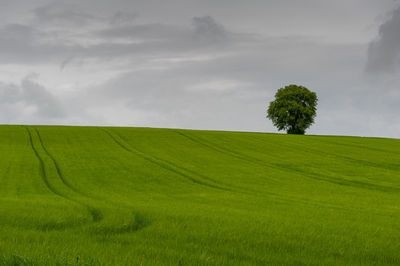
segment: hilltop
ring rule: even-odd
[[[306,136],[240,132],[202,131],[171,129],[41,126],[0,126],[0,265],[222,265],[280,265],[284,264],[311,265],[400,265],[400,139],[322,136]]]

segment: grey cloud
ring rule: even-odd
[[[9,84],[1,83],[0,81],[0,103],[1,105],[8,104],[13,104],[20,100],[20,88],[17,86],[13,84]]]
[[[210,16],[205,16],[201,17],[196,17],[192,18],[192,24],[193,28],[157,23],[153,23],[117,26],[98,31],[98,35],[109,39],[112,38],[120,38],[144,41],[151,41],[156,40],[160,42],[163,41],[174,42],[175,46],[186,43],[189,46],[198,48],[198,46],[220,43],[226,43],[233,34],[229,32],[220,24],[215,21],[215,19]]]
[[[44,64],[58,62],[62,71],[73,59],[88,58],[105,59],[123,57],[152,57],[159,55],[175,56],[192,52],[200,53],[205,52],[209,49],[219,49],[224,46],[245,40],[248,36],[241,38],[231,33],[209,16],[193,18],[193,27],[187,26],[180,26],[158,23],[134,24],[100,25],[101,30],[93,29],[86,29],[84,34],[72,34],[67,31],[57,30],[39,30],[34,27],[20,24],[8,24],[0,29],[0,58],[3,62],[16,63],[40,63]],[[46,19],[55,19],[60,14],[56,13],[54,17],[47,15]],[[86,43],[89,38],[97,41]],[[71,20],[74,15],[67,13]],[[60,18],[68,17],[64,15]]]
[[[31,77],[26,77],[28,78],[23,79],[21,83],[21,99],[29,106],[34,106],[36,110],[36,114],[42,117],[57,118],[61,118],[65,116],[65,114],[60,102],[57,99],[52,93],[50,93],[48,89],[38,83]]]
[[[50,61],[58,60],[68,54],[70,54],[78,50],[79,46],[70,44],[58,39],[57,34],[38,30],[30,26],[18,24],[7,24],[0,28],[0,58],[3,63],[35,63],[42,62],[46,63]]]
[[[68,57],[64,60],[61,62],[60,66],[60,70],[63,71],[67,65],[71,63],[74,59],[74,56],[70,56]]]
[[[118,26],[122,25],[131,24],[132,23],[137,19],[138,15],[134,13],[130,13],[119,11],[117,11],[110,19],[110,25],[114,26],[118,25]]]
[[[267,103],[271,100],[276,89],[290,83],[302,84],[317,92],[320,98],[319,116],[317,125],[311,129],[309,133],[340,134],[349,134],[346,128],[352,127],[353,134],[362,135],[366,132],[372,132],[376,135],[385,134],[385,128],[372,128],[381,120],[396,124],[397,118],[393,118],[391,114],[400,110],[390,103],[398,101],[400,96],[390,91],[386,94],[361,80],[364,61],[362,47],[358,44],[350,45],[336,44],[328,45],[316,39],[300,38],[268,38],[266,42],[259,42],[252,46],[241,49],[235,48],[234,53],[199,61],[186,61],[168,68],[130,72],[116,77],[108,82],[92,89],[92,94],[96,93],[96,103],[110,107],[106,110],[117,110],[118,106],[124,106],[124,112],[137,112],[143,115],[152,114],[147,122],[140,125],[174,126],[179,127],[225,129],[262,130],[275,131],[264,116]],[[353,114],[351,124],[346,118]]]
[[[35,33],[37,33],[33,29],[27,26],[16,24],[9,24],[0,29],[0,58],[3,62],[14,61],[26,61],[26,59],[20,57],[22,56],[20,55],[32,53],[32,49],[29,44],[36,41]]]
[[[5,42],[5,40],[7,40],[24,43],[24,42],[31,41],[35,39],[41,35],[39,32],[32,28],[28,26],[20,24],[6,24],[2,30],[2,34],[1,36]]]
[[[42,39],[47,35],[43,32],[41,32],[29,26],[20,24],[8,24],[1,28],[0,29],[0,54],[9,54],[11,58],[13,55],[12,51],[15,51],[19,53],[30,53],[35,52],[28,47],[32,47],[39,43],[41,39]]]
[[[266,1],[225,0],[221,1],[171,0],[167,3],[162,0],[53,0],[17,1],[5,0],[7,4],[0,3],[0,78],[0,120],[7,122],[111,125],[136,125],[191,128],[274,131],[272,124],[265,117],[265,108],[277,89],[289,83],[301,84],[317,92],[320,99],[317,122],[308,132],[314,134],[332,134],[390,136],[399,136],[399,100],[398,80],[387,81],[388,75],[376,80],[375,75],[365,75],[366,50],[373,34],[368,26],[373,23],[375,17],[393,7],[393,0],[349,0],[343,9],[344,1],[332,1],[306,0],[301,2],[272,0]],[[370,47],[371,72],[397,63],[389,61],[398,55],[398,49],[390,43],[398,41],[393,27],[382,25],[379,37]],[[31,77],[21,81],[21,77],[33,71],[40,73],[41,83]],[[386,24],[397,25],[397,10]]]
[[[38,7],[33,10],[35,17],[35,22],[43,25],[71,27],[72,26],[87,26],[91,24],[108,24],[112,26],[125,25],[131,24],[137,19],[138,15],[135,13],[120,11],[115,12],[113,15],[109,16],[94,14],[90,11],[86,12],[80,7],[80,3],[75,1],[59,1],[55,2],[51,2],[45,5]]]
[[[174,39],[179,38],[183,35],[187,34],[187,31],[184,29],[179,27],[157,23],[150,23],[146,24],[143,24],[113,27],[99,31],[98,34],[103,37],[108,38],[118,38],[133,39],[144,40],[148,39],[153,40]]]
[[[241,84],[234,80],[221,80],[217,78],[209,79],[201,75],[196,76],[185,72],[181,69],[169,70],[159,70],[134,72],[121,75],[98,87],[93,88],[86,93],[90,95],[96,94],[96,99],[86,104],[89,110],[100,104],[113,116],[123,109],[126,113],[132,112],[131,123],[144,126],[168,126],[198,128],[216,128],[222,127],[233,129],[229,124],[235,119],[240,120],[243,127],[250,127],[252,119],[245,119],[246,114],[251,110],[258,108],[258,105],[244,107],[252,101],[248,99],[249,93],[242,93],[248,89],[247,84]],[[134,113],[140,113],[142,117],[146,117],[147,121],[136,118]],[[104,115],[104,111],[100,111],[98,115]],[[107,122],[112,124],[117,122],[109,120]],[[260,116],[263,117],[263,111],[261,110]],[[173,75],[180,72],[179,76]]]
[[[390,18],[379,27],[379,34],[378,38],[370,43],[368,49],[368,59],[366,68],[368,72],[382,73],[389,72],[387,73],[395,72],[399,65],[400,61],[400,7],[399,7],[393,11]]]
[[[47,24],[50,23],[53,25],[70,26],[68,25],[81,26],[88,24],[91,21],[99,19],[97,17],[85,12],[80,11],[79,8],[65,2],[54,2],[34,9],[34,12],[38,21],[39,22]]]
[[[194,27],[195,27],[195,35],[196,39],[202,42],[212,42],[214,43],[223,42],[227,41],[228,37],[228,33],[223,26],[215,21],[213,17],[209,16],[205,16],[201,17],[194,17],[192,22]]]
[[[127,25],[120,25],[114,26],[91,33],[93,36],[102,38],[100,43],[76,51],[74,56],[82,56],[98,58],[125,57],[133,57],[137,56],[153,58],[156,55],[160,56],[175,57],[180,55],[208,53],[210,50],[224,52],[221,48],[250,39],[248,35],[243,35],[231,33],[209,16],[203,17],[196,17],[192,19],[193,24],[192,28],[159,23],[154,23]],[[125,40],[125,42],[120,42],[117,40]]]
[[[28,117],[32,121],[36,121],[36,122],[56,119],[65,118],[66,114],[59,100],[46,88],[35,81],[35,75],[30,75],[22,80],[19,85],[13,84],[9,84],[0,82],[0,109],[2,114],[2,118],[7,121],[19,122],[27,122],[27,120],[21,121]]]

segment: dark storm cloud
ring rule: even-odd
[[[379,28],[379,34],[376,40],[372,41],[369,45],[368,50],[368,54],[367,71],[372,72],[382,73],[389,72],[394,72],[398,68],[400,61],[400,6],[391,13],[391,14],[388,20],[382,24]]]

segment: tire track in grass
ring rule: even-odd
[[[282,169],[282,168],[278,166],[259,159],[255,157],[249,156],[238,152],[218,145],[209,141],[208,141],[196,136],[186,134],[182,132],[177,130],[173,130],[176,134],[180,135],[199,145],[203,146],[209,149],[228,156],[244,161],[264,167],[268,167],[273,169],[282,171],[282,170],[286,171],[286,169]]]
[[[303,151],[308,153],[315,154],[317,153],[323,155],[335,158],[342,161],[349,162],[354,164],[358,164],[359,166],[368,167],[379,169],[390,170],[390,171],[399,172],[400,170],[400,164],[392,164],[383,162],[377,163],[376,163],[372,161],[368,161],[360,159],[350,157],[350,156],[343,155],[335,153],[330,153],[315,149],[309,148],[307,149],[309,150]]]
[[[174,168],[182,169],[181,170],[194,173],[194,172],[186,169],[182,167],[177,166],[169,162],[153,156],[149,156],[142,152],[136,149],[131,148],[126,145],[125,145],[120,141],[115,138],[110,132],[103,128],[100,128],[109,135],[115,143],[116,143],[121,147],[128,152],[138,156],[154,164],[155,164],[164,169],[179,175],[195,183],[219,189],[228,190],[230,189],[225,188],[215,185],[206,183],[200,180],[195,179],[184,173]],[[196,174],[196,175],[201,177],[214,183],[218,183],[216,181],[210,178],[206,177],[203,176],[197,173]]]
[[[185,168],[178,166],[172,163],[159,158],[153,156],[149,156],[142,152],[136,149],[129,147],[121,142],[116,138],[107,130],[103,128],[99,128],[103,131],[119,146],[126,151],[132,154],[140,157],[151,163],[155,164],[164,169],[179,175],[192,182],[201,185],[209,187],[216,189],[227,191],[232,191],[231,189],[219,186],[216,181],[210,178],[194,172]],[[191,174],[217,184],[211,184],[195,178],[186,173],[191,173]]]
[[[67,181],[62,173],[60,168],[57,162],[54,157],[46,148],[43,142],[40,134],[37,128],[33,128],[35,130],[42,148],[53,163],[57,172],[58,176],[64,185],[65,185],[70,189],[76,193],[88,198],[90,198],[87,194],[80,191],[75,188]],[[89,211],[91,213],[94,223],[103,219],[103,215],[99,209],[90,206],[86,204],[83,204]],[[73,201],[77,202],[75,199]]]
[[[288,171],[296,172],[304,176],[312,178],[316,180],[329,182],[335,184],[348,186],[352,186],[365,189],[387,192],[400,192],[400,187],[393,187],[354,180],[350,180],[338,178],[331,176],[326,176],[324,177],[316,173],[315,173],[301,169],[293,165],[287,164],[279,164],[275,166]],[[365,167],[365,166],[372,167],[378,169],[382,169],[394,171],[398,172],[398,169],[392,167],[393,165],[389,165],[384,166],[371,162],[367,162],[363,160],[352,158],[348,156],[340,155],[334,153],[330,153],[315,149],[311,148],[302,151],[309,154],[318,154],[332,157],[336,159],[352,163],[355,163]],[[290,143],[291,146],[301,148],[297,143],[291,142]]]
[[[373,185],[369,187],[370,184],[358,182],[353,182],[340,179],[336,178],[333,180],[328,179],[330,178],[325,178],[317,174],[309,172],[293,167],[289,168],[285,165],[276,165],[265,162],[259,159],[248,156],[248,159],[243,157],[247,155],[239,156],[234,157],[250,162],[255,163],[252,159],[254,159],[260,162],[263,167],[268,166],[277,170],[287,172],[296,173],[309,178],[315,180],[331,183],[337,185],[350,185],[357,186],[360,188],[374,190],[382,190],[387,191],[386,188],[379,187],[378,189],[374,188]],[[253,192],[257,192],[263,194],[268,194],[273,197],[273,199],[283,202],[289,202],[301,204],[312,204],[316,206],[327,207],[333,209],[347,210],[349,209],[338,205],[333,205],[326,202],[315,201],[308,198],[300,198],[287,195],[285,196],[281,194],[269,192],[262,191],[258,191],[250,190]],[[100,128],[104,131],[120,146],[127,151],[136,155],[142,156],[132,151],[132,149],[123,144],[119,141],[106,130],[102,128]],[[227,155],[234,155],[235,151],[227,149],[226,148],[227,152],[224,152],[216,148],[215,151],[221,152]],[[206,146],[212,149],[213,142]],[[250,191],[245,189],[239,188],[248,192]],[[124,137],[117,135],[122,139]],[[137,152],[143,154],[143,153],[137,150]],[[153,163],[159,163],[151,161]]]
[[[250,156],[244,155],[243,156],[237,155],[235,151],[221,147],[209,141],[205,144],[199,136],[198,139],[187,135],[176,130],[172,130],[182,136],[187,138],[193,142],[204,146],[210,149],[221,153],[227,155],[253,163],[289,173],[295,173],[313,180],[315,180],[341,186],[351,186],[360,189],[365,189],[375,191],[397,193],[400,191],[398,188],[378,185],[352,180],[348,180],[327,176],[323,176],[316,173],[310,172],[288,164],[283,164],[275,165]],[[307,198],[302,198],[290,196],[289,195],[283,196],[282,194],[267,192],[274,198],[284,202],[289,202],[305,204],[312,204],[316,206],[324,206],[333,209],[353,211],[360,209],[353,209],[345,208],[341,206],[321,201],[317,201]],[[265,192],[259,191],[257,190],[258,193],[265,194]],[[263,162],[262,165],[256,161]]]
[[[213,179],[210,178],[197,172],[183,167],[160,158],[156,157],[155,159],[160,161],[163,162],[168,165],[169,164],[175,167],[176,168],[181,169],[195,176],[206,179],[218,184],[218,182]],[[234,192],[253,193],[257,192],[263,194],[267,193],[264,191],[260,191],[252,189],[241,187],[235,186],[230,184],[226,184],[222,183],[222,184],[231,188],[233,188],[231,189],[224,189],[226,190]],[[279,194],[268,192],[271,196],[279,196]],[[120,137],[120,138],[125,140],[125,138],[121,136],[117,133],[114,133]],[[144,153],[136,149],[135,150],[143,155]],[[162,167],[164,166],[160,165],[158,165]],[[105,130],[104,128],[101,129]],[[236,190],[232,190],[232,189],[234,189]]]
[[[199,137],[183,133],[183,132],[175,130],[172,130],[176,133],[192,141],[193,142],[220,153],[223,154],[245,161],[265,167],[275,168],[273,169],[281,170],[281,168],[276,166],[276,165],[262,160],[258,158],[247,155],[234,150],[223,147],[212,142]]]
[[[41,136],[37,128],[34,128],[39,140],[39,142],[42,148],[46,154],[51,160],[54,165],[58,175],[61,180],[63,184],[76,193],[89,198],[89,195],[81,191],[80,191],[70,184],[64,176],[59,165],[52,154],[48,151],[44,144]]]
[[[275,193],[271,192],[259,191],[251,190],[238,187],[234,187],[236,188],[244,191],[245,192],[250,192],[252,193],[257,192],[263,194],[263,195],[268,194],[273,197],[273,199],[283,202],[288,202],[306,204],[310,204],[310,200],[306,199],[297,198],[289,197],[285,197],[280,194]],[[104,131],[119,145],[125,150],[136,155],[142,156],[133,152],[129,147],[127,147],[114,138],[108,131],[103,128],[100,128]],[[156,162],[150,161],[154,163],[167,170],[171,170],[160,165]],[[328,206],[331,208],[338,208],[340,207],[334,206]],[[314,202],[313,204],[320,206],[322,204],[318,204]],[[173,169],[172,171],[176,173]],[[322,206],[327,206],[326,204]],[[137,152],[141,153],[140,151]]]
[[[224,147],[220,147],[220,146],[205,140],[198,137],[192,136],[189,135],[176,130],[172,130],[176,133],[190,140],[195,143],[199,144],[217,152],[236,158],[242,160],[264,166],[269,165],[267,166],[272,166],[272,164],[269,164],[257,158],[252,157],[247,155],[241,154],[236,151],[231,150]]]
[[[338,178],[330,176],[322,176],[316,173],[310,172],[288,164],[281,164],[282,169],[286,169],[292,172],[298,173],[303,176],[311,178],[315,180],[323,181],[338,185],[355,187],[358,188],[371,190],[375,191],[388,192],[396,193],[400,192],[400,188],[368,183],[356,180],[350,180]]]
[[[52,192],[57,195],[66,199],[70,200],[69,198],[61,194],[52,186],[48,180],[48,178],[45,169],[45,164],[42,158],[39,154],[33,143],[33,140],[32,135],[28,128],[24,128],[27,130],[29,137],[30,145],[35,155],[39,162],[39,164],[40,174],[47,188]]]
[[[344,185],[343,183],[337,182],[331,182],[328,180],[320,177],[316,173],[313,178],[310,173],[296,169],[288,169],[284,166],[276,165],[265,162],[257,158],[251,157],[251,156],[235,154],[236,152],[229,149],[224,149],[227,151],[223,151],[224,148],[217,149],[220,148],[209,141],[209,144],[203,143],[182,133],[181,135],[188,138],[195,143],[203,145],[212,150],[243,160],[263,166],[267,166],[272,168],[276,170],[287,172],[294,172],[303,175],[307,174],[307,178],[308,177],[315,180],[328,182],[333,183],[337,185]],[[340,206],[333,205],[326,202],[315,201],[308,198],[302,198],[270,192],[255,190],[250,190],[248,191],[260,193],[264,195],[268,194],[273,197],[273,199],[283,202],[288,202],[300,204],[303,204],[327,207],[332,209],[345,210],[349,210]],[[175,130],[171,130],[179,134],[180,132]]]
[[[316,140],[325,143],[336,145],[344,146],[348,148],[350,146],[355,147],[359,149],[373,151],[377,152],[390,153],[398,155],[400,155],[400,152],[398,152],[391,150],[383,149],[372,147],[367,146],[353,142],[343,143],[332,140],[326,139],[319,139],[315,138],[314,140]],[[361,136],[360,138],[362,138]]]
[[[119,234],[133,232],[141,229],[149,225],[151,223],[146,219],[139,213],[133,213],[133,220],[120,226],[109,226],[103,225],[92,229],[93,233],[98,234],[98,233],[105,234]],[[51,160],[56,169],[58,176],[64,185],[76,194],[83,196],[90,199],[91,197],[80,191],[71,185],[64,176],[56,160],[52,154],[48,150],[44,144],[38,129],[34,128],[39,140],[40,145],[46,154]],[[104,218],[104,216],[100,209],[91,206],[91,205],[83,203],[78,200],[67,197],[71,200],[86,207],[89,212],[93,218],[93,222],[98,222]]]
[[[368,183],[360,181],[342,179],[330,176],[323,176],[316,173],[310,172],[288,164],[272,164],[251,156],[245,155],[224,147],[220,147],[220,146],[196,136],[191,136],[176,130],[172,130],[176,133],[187,138],[194,142],[224,154],[253,163],[263,166],[267,166],[274,169],[286,172],[296,173],[301,175],[315,180],[328,182],[333,184],[345,186],[351,186],[359,188],[384,192],[399,192],[400,190],[399,188],[391,187],[380,185]]]
[[[363,160],[344,155],[333,153],[326,152],[319,149],[318,149],[307,147],[307,149],[302,149],[302,146],[297,143],[299,142],[295,142],[291,141],[285,143],[289,144],[284,148],[288,149],[297,150],[302,150],[303,153],[314,155],[314,156],[318,154],[320,155],[327,156],[343,161],[343,162],[356,164],[363,167],[367,166],[368,167],[372,167],[372,168],[388,170],[398,172],[400,171],[400,164],[381,163],[377,163],[370,161]],[[255,142],[260,143],[263,141],[259,139],[254,139]],[[258,151],[257,150],[258,153],[263,154]],[[318,141],[320,140],[315,140]]]
[[[39,162],[40,174],[44,182],[48,189],[56,195],[73,202],[78,204],[86,208],[92,217],[93,222],[97,222],[103,219],[103,215],[101,211],[98,209],[81,202],[62,193],[58,191],[55,188],[49,181],[46,171],[45,163],[43,159],[40,155],[38,151],[33,143],[33,139],[32,134],[29,129],[26,126],[25,128],[29,136],[29,139],[30,145],[35,155]],[[57,174],[60,179],[63,177],[59,176],[59,172],[57,170]],[[38,136],[39,138],[39,134],[37,131]]]
[[[102,213],[96,209],[89,206],[81,203],[76,200],[62,194],[58,192],[51,186],[47,179],[45,168],[45,164],[43,160],[34,146],[32,136],[30,131],[26,127],[29,137],[31,146],[36,156],[40,163],[41,173],[43,173],[42,177],[50,190],[55,194],[59,196],[84,206],[87,208],[93,217],[98,217],[98,221],[103,219]],[[116,234],[130,232],[139,230],[142,228],[147,226],[150,223],[140,215],[135,214],[135,221],[117,228],[109,227],[93,229],[96,234],[101,233],[112,234]],[[284,202],[289,202],[305,204],[310,204],[309,200],[299,198],[283,197],[281,195],[274,193],[269,193],[276,200]],[[130,148],[125,146],[120,142],[122,148],[129,152],[135,154],[137,153],[132,152]],[[328,206],[331,208],[339,208],[336,206]],[[114,137],[114,141],[118,141]],[[320,204],[313,203],[319,206]]]

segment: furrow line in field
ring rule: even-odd
[[[192,177],[183,171],[190,172],[182,167],[177,166],[172,163],[153,156],[149,156],[142,152],[136,149],[127,146],[113,136],[110,132],[103,128],[101,128],[115,143],[126,151],[130,153],[140,157],[154,164],[155,164],[164,169],[179,175],[195,183],[213,188],[222,190],[231,191],[231,189],[208,183],[205,182]],[[214,183],[218,183],[216,181],[207,177],[204,177],[199,174],[195,174],[201,178],[206,179]]]
[[[393,192],[400,191],[400,187],[390,187],[388,186],[370,183],[354,180],[349,180],[337,178],[329,175],[322,176],[317,174],[310,171],[306,171],[296,168],[289,164],[279,164],[275,166],[280,167],[286,171],[291,171],[301,173],[304,175],[307,174],[307,176],[320,181],[324,180],[334,184],[345,185],[349,186],[352,185],[356,187],[365,189],[382,191],[387,192]],[[399,170],[398,169],[399,165],[392,164],[384,165],[362,160],[349,157],[349,156],[331,153],[308,147],[307,149],[303,149],[302,152],[313,155],[314,154],[318,154],[331,157],[340,160],[347,162],[354,163],[363,166],[371,167],[379,169],[383,169],[397,172],[398,174]],[[302,148],[296,143],[290,142],[291,147],[297,147],[298,150]]]
[[[218,151],[224,154],[230,155],[240,159],[255,163],[259,165],[266,166],[280,171],[296,173],[309,178],[316,180],[323,181],[338,185],[343,185],[356,187],[364,189],[374,190],[386,192],[396,192],[400,191],[400,189],[396,188],[379,185],[357,181],[352,181],[344,179],[341,179],[330,176],[324,176],[320,175],[307,171],[296,168],[290,165],[286,165],[272,164],[250,156],[242,154],[238,154],[237,152],[227,148],[219,146],[215,144],[208,141],[203,140],[198,137],[190,136],[181,132],[175,130],[175,132],[197,143],[207,147],[213,150]]]
[[[52,154],[48,151],[44,144],[41,136],[37,128],[33,128],[36,132],[41,146],[48,157],[50,158],[54,165],[58,175],[63,184],[73,191],[78,194],[80,194],[86,197],[90,197],[88,195],[80,191],[70,184],[64,176],[59,165]]]
[[[175,130],[174,131],[174,132],[192,141],[193,142],[201,145],[215,151],[235,158],[259,165],[264,166],[274,167],[274,165],[254,157],[243,154],[225,147],[222,147],[211,142],[196,136],[186,134],[182,132]]]
[[[50,183],[47,176],[45,168],[45,164],[42,158],[39,154],[33,143],[33,140],[32,135],[29,129],[27,128],[25,128],[28,133],[29,137],[30,145],[35,155],[39,162],[40,176],[41,174],[42,179],[49,190],[55,194],[66,199],[70,199],[69,198],[59,193]]]
[[[89,196],[82,192],[74,188],[65,178],[62,173],[61,169],[58,164],[54,157],[47,149],[44,144],[38,129],[34,128],[37,134],[41,146],[53,163],[57,172],[58,175],[63,184],[76,193],[89,198]],[[86,207],[91,215],[94,222],[96,222],[102,220],[103,216],[102,212],[98,209],[88,205],[80,202],[74,199],[69,198],[69,199],[82,205]]]
[[[369,161],[353,158],[349,156],[336,154],[332,153],[328,153],[320,150],[310,149],[308,150],[310,151],[304,151],[307,152],[311,151],[313,152],[322,154],[330,156],[335,158],[340,159],[354,163],[357,163],[358,165],[376,168],[381,169],[394,171],[399,172],[400,170],[400,163],[396,164],[389,164],[385,162],[381,162],[377,163],[372,161]],[[344,145],[342,144],[329,141],[319,141],[325,143],[330,143],[334,145]],[[383,150],[375,149],[369,149],[376,152],[383,152]],[[362,148],[362,146],[361,146],[357,146],[355,147]],[[393,153],[398,155],[400,154],[398,153]]]
[[[371,161],[367,161],[354,158],[344,155],[333,153],[326,152],[321,150],[310,147],[307,147],[307,149],[302,149],[304,147],[295,142],[289,141],[291,142],[286,142],[287,146],[285,146],[285,149],[289,149],[312,155],[320,155],[327,156],[349,163],[353,163],[365,167],[365,166],[374,168],[387,170],[394,171],[399,173],[400,169],[400,164],[376,163]],[[262,141],[259,139],[254,139],[258,144]],[[257,151],[261,155],[265,154],[264,153]]]
[[[199,144],[217,152],[239,159],[251,162],[255,162],[253,158],[247,158],[241,155],[236,152],[230,150],[219,146],[204,140],[199,139],[198,137],[190,136],[179,131],[175,130],[174,131],[174,132],[190,140],[195,143]]]
[[[350,180],[342,179],[330,176],[325,176],[321,175],[311,172],[303,170],[288,164],[283,164],[282,163],[281,168],[286,170],[288,172],[292,172],[300,174],[303,176],[310,178],[315,180],[328,182],[334,184],[344,186],[350,186],[358,188],[371,190],[385,192],[399,192],[400,190],[399,188],[369,183],[364,182],[355,180]]]
[[[314,138],[313,141],[318,141],[324,143],[332,144],[333,145],[344,146],[347,148],[351,146],[359,149],[372,151],[384,153],[390,153],[398,155],[400,155],[400,152],[396,152],[395,150],[388,150],[372,147],[370,147],[354,143],[354,142],[345,143],[341,143],[336,141],[334,141],[327,139],[322,139]]]
[[[309,200],[302,199],[296,198],[285,197],[280,194],[270,192],[260,191],[256,191],[243,188],[240,187],[236,187],[232,186],[233,188],[245,191],[246,192],[253,192],[251,193],[258,192],[264,194],[268,194],[273,197],[277,200],[279,200],[283,202],[303,202],[304,204],[308,204]],[[134,151],[119,141],[110,133],[104,129],[101,130],[103,130],[122,148],[127,151],[135,155],[142,157],[142,154],[137,154],[141,151],[137,151],[138,153],[134,152],[137,150]],[[162,165],[160,165],[156,162],[152,161],[149,161],[160,166],[167,170],[171,171],[178,174],[181,174],[172,169],[166,168]],[[147,161],[147,158],[143,158],[146,159]]]
[[[258,159],[250,157],[250,160],[240,156],[234,156],[237,158],[250,162],[259,164],[257,161],[261,163],[262,166],[267,166],[281,171],[288,172],[293,172],[312,179],[315,180],[326,182],[337,185],[351,185],[356,186],[360,188],[367,189],[374,189],[373,185],[369,185],[368,183],[359,183],[335,178],[323,177],[319,175],[299,169],[294,168],[285,166],[271,164]],[[284,196],[280,194],[274,193],[267,193],[279,200],[293,202],[308,204],[312,203],[317,205],[326,206],[330,208],[341,208],[338,206],[332,206],[328,204],[314,202],[309,199],[303,199],[295,197],[288,196]],[[125,145],[121,143],[112,136],[110,137],[114,138],[114,141],[119,142],[119,145],[129,152],[133,152],[130,148]],[[227,152],[222,153],[229,155],[233,155],[234,151],[227,149]],[[387,191],[385,186],[384,188],[380,187],[376,190]],[[210,148],[214,145],[210,143],[210,145],[206,145]],[[215,151],[221,152],[217,147]],[[265,194],[266,192],[257,191],[261,193]],[[109,135],[111,133],[107,132]],[[245,190],[247,189],[239,188]],[[257,192],[256,190],[252,192]],[[137,153],[133,153],[137,155]]]
[[[89,213],[92,217],[92,220],[95,222],[99,221],[103,219],[103,215],[99,209],[93,207],[81,202],[80,201],[70,197],[58,191],[51,184],[48,178],[48,176],[46,172],[46,168],[45,163],[43,159],[40,155],[33,142],[33,139],[32,134],[28,128],[26,127],[26,131],[28,132],[30,144],[33,150],[35,155],[39,162],[41,176],[44,182],[50,191],[52,191],[54,194],[59,196],[67,200],[71,201],[80,205],[86,208]],[[39,139],[39,134],[37,131],[37,133]],[[59,178],[61,179],[60,175]],[[55,168],[57,168],[56,165]]]
[[[387,164],[382,162],[378,163],[372,162],[374,161],[369,161],[353,158],[349,156],[336,154],[334,153],[330,153],[319,150],[308,148],[309,149],[302,152],[304,152],[314,154],[316,153],[332,157],[339,160],[345,161],[363,166],[393,171],[399,172],[400,170],[400,164]]]

